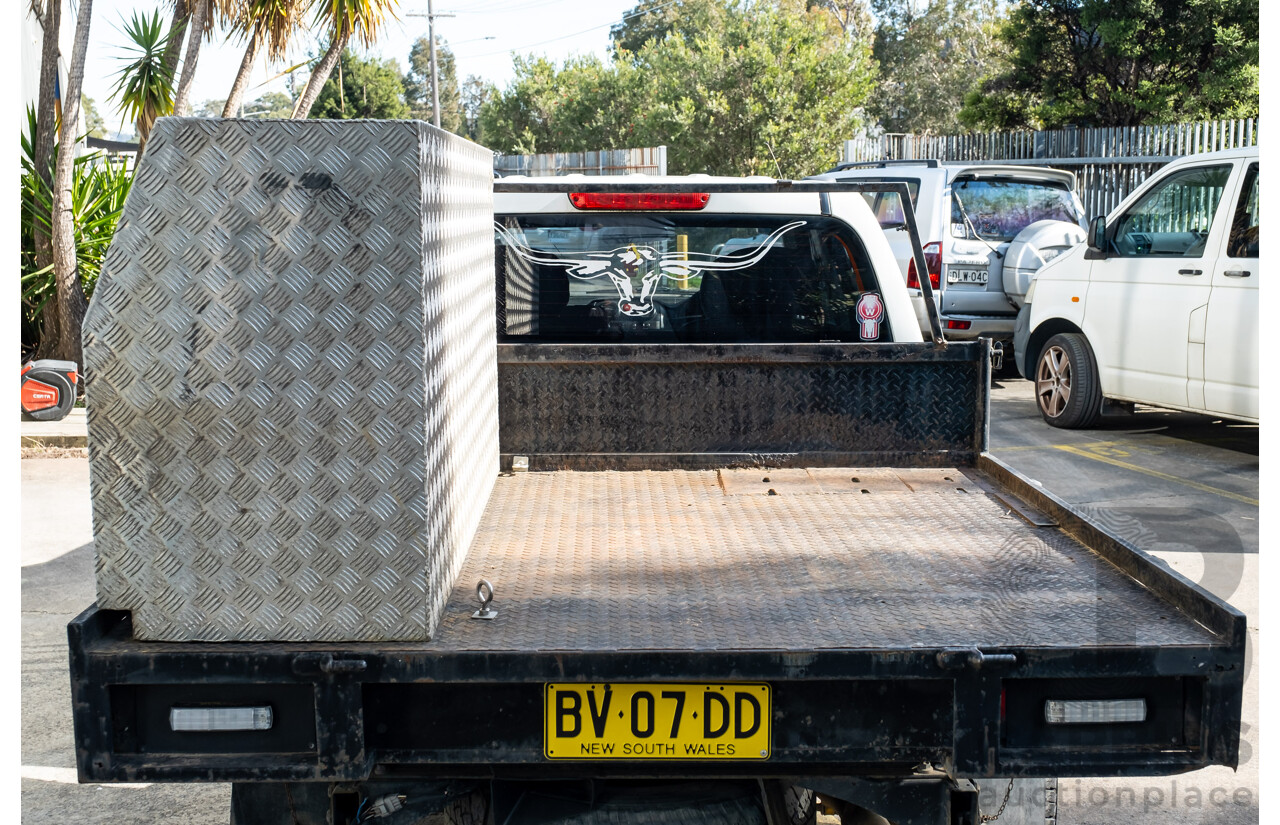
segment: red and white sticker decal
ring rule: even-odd
[[[860,323],[860,339],[865,340],[875,340],[879,338],[879,330],[883,315],[883,304],[879,295],[873,292],[863,293],[859,299],[855,309]]]

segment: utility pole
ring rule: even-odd
[[[432,95],[433,125],[440,129],[439,93],[438,88],[438,73],[435,38],[434,33],[434,21],[436,17],[451,18],[457,16],[452,13],[445,13],[437,14],[433,12],[434,0],[428,0],[428,10],[426,14],[410,12],[405,16],[420,17],[428,18],[429,52]]]

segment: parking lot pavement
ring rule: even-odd
[[[1059,430],[1044,424],[1037,410],[1030,381],[1000,381],[992,390],[990,452],[1189,578],[1244,612],[1248,620],[1248,643],[1239,771],[1216,767],[1172,777],[1154,777],[1117,780],[1063,779],[1058,783],[1059,825],[1165,825],[1172,823],[1228,825],[1258,822],[1258,674],[1253,653],[1258,650],[1259,455],[1258,428],[1189,414],[1141,408],[1137,414],[1104,418],[1101,427],[1084,431]]]
[[[1078,432],[1051,429],[1038,418],[1028,382],[1011,379],[995,386],[992,399],[991,449],[994,454],[1183,573],[1247,613],[1252,651],[1257,641],[1258,430],[1183,414],[1151,412],[1106,421],[1100,429]],[[22,579],[22,819],[24,824],[227,823],[230,792],[229,785],[76,785],[67,666],[65,624],[94,599],[87,461],[82,458],[52,459],[27,458],[22,461],[24,549]],[[1059,824],[1068,825],[1168,825],[1256,823],[1258,819],[1258,678],[1251,661],[1246,686],[1240,771],[1214,768],[1174,777],[1121,780],[1064,779],[1059,782]]]
[[[22,524],[23,529],[21,674],[22,686],[21,800],[23,825],[67,825],[130,825],[134,823],[208,825],[228,822],[230,785],[77,785],[76,780],[69,685],[66,623],[95,600],[94,567],[86,458],[22,460]]]

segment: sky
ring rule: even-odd
[[[434,0],[437,34],[446,40],[456,55],[459,81],[473,73],[503,88],[513,79],[512,54],[541,54],[560,62],[574,54],[593,53],[603,57],[607,54],[609,28],[639,2],[635,0]],[[84,83],[86,95],[94,100],[111,133],[121,129],[127,138],[133,134],[133,123],[124,122],[110,97],[128,40],[124,33],[124,21],[136,12],[147,15],[159,9],[167,27],[171,6],[150,0],[95,0]],[[202,44],[191,99],[196,106],[207,99],[226,99],[243,55],[244,42],[229,39],[224,31]],[[397,60],[404,71],[413,41],[427,33],[426,14],[428,0],[400,0],[399,21],[392,21],[369,54]],[[319,54],[319,31],[302,33],[285,63],[269,66],[261,59],[255,68],[247,101],[270,91],[286,91],[286,80],[280,72],[307,59],[309,52]]]

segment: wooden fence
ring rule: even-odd
[[[888,134],[875,138],[861,138],[844,141],[842,160],[847,163],[895,159],[937,159],[943,162],[1042,166],[1066,169],[1076,174],[1079,194],[1089,217],[1107,214],[1151,174],[1166,163],[1189,154],[1257,145],[1257,123],[1253,118],[1125,128],[1076,128],[1048,131],[995,132],[947,136]]]
[[[552,153],[528,155],[495,155],[494,168],[499,175],[553,176],[573,174],[598,175],[622,175],[636,173],[666,175],[666,146],[653,147],[565,153]]]

